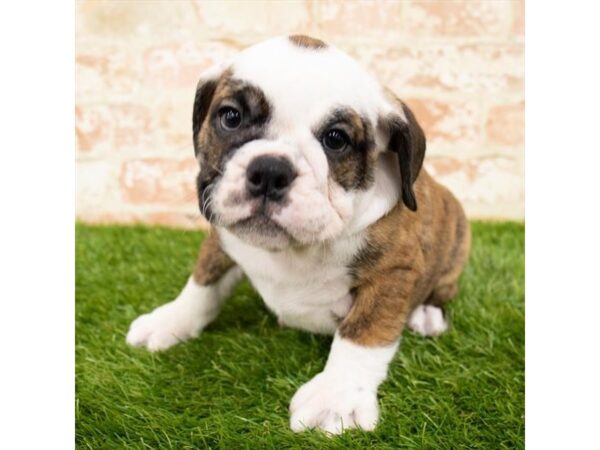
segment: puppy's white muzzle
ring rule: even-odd
[[[222,175],[212,191],[211,205],[214,210],[217,224],[226,228],[251,244],[269,248],[281,248],[295,244],[309,244],[335,237],[342,231],[348,213],[345,214],[343,189],[329,179],[326,159],[310,154],[312,150],[277,141],[257,140],[240,147],[226,164]],[[318,148],[318,152],[322,156],[322,150]]]

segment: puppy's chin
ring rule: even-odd
[[[283,228],[267,216],[258,214],[239,221],[227,228],[231,232],[247,243],[253,246],[263,248],[272,251],[281,251],[297,244],[290,234]]]

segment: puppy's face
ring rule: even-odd
[[[319,41],[307,37],[294,36],[273,39],[246,49],[231,61],[211,69],[201,78],[196,95],[193,116],[194,145],[200,168],[197,184],[201,212],[212,224],[224,227],[250,244],[274,250],[317,243],[369,226],[369,216],[376,216],[374,209],[390,207],[397,202],[400,195],[410,209],[416,209],[412,185],[419,171],[425,151],[425,142],[422,132],[408,108],[385,92],[377,82],[345,54]]]

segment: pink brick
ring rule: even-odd
[[[520,37],[524,37],[525,33],[525,4],[524,0],[515,0],[513,3],[513,21],[512,30],[514,34]]]
[[[178,101],[166,101],[156,106],[154,119],[155,124],[153,130],[154,136],[154,141],[160,143],[167,149],[164,153],[169,153],[175,156],[193,156],[192,129],[192,122],[191,122],[193,102],[193,94],[184,100]]]
[[[522,45],[506,43],[500,44],[458,44],[437,42],[424,46],[419,46],[388,44],[375,46],[371,45],[353,45],[348,48],[357,58],[370,67],[377,77],[385,84],[400,95],[407,90],[416,89],[440,92],[454,92],[461,95],[476,93],[486,94],[512,92],[522,94],[524,83],[524,55]]]
[[[114,131],[114,146],[115,150],[119,150],[135,148],[136,149],[150,148],[158,143],[153,138],[153,133],[156,129],[153,123],[154,116],[151,110],[143,104],[137,104],[127,103],[112,105],[111,108],[115,120]]]
[[[519,103],[496,106],[489,111],[486,123],[486,130],[488,141],[495,144],[514,146],[522,146],[524,143],[524,101]]]
[[[309,2],[302,0],[275,1],[265,0],[259,1],[229,0],[227,1],[195,1],[196,8],[201,24],[217,36],[229,39],[233,36],[247,36],[253,40],[260,40],[259,35],[263,37],[281,35],[307,31],[310,25],[310,6]]]
[[[112,1],[97,1],[81,1],[75,2],[76,10],[76,30],[77,36],[84,33],[112,39],[117,38],[121,40],[135,38],[167,40],[169,36],[178,34],[183,30],[190,30],[198,25],[197,18],[192,2],[184,1],[127,0]]]
[[[343,37],[356,38],[357,36],[370,37],[397,35],[403,31],[401,25],[403,2],[387,2],[383,4],[375,4],[370,1],[348,1],[323,0],[315,2],[315,6],[320,17],[319,26],[319,32],[323,37],[337,40]]]
[[[75,108],[75,130],[76,134],[77,150],[85,153],[104,147],[110,146],[112,116],[108,108],[103,106],[91,107],[86,107],[78,104]]]
[[[144,87],[144,74],[140,64],[138,55],[125,47],[111,44],[92,44],[84,41],[77,45],[75,62],[76,76],[76,93],[79,98],[98,99],[105,99],[111,96],[125,96],[138,91]]]
[[[159,89],[181,89],[193,95],[194,90],[202,72],[213,65],[226,59],[239,51],[242,47],[231,43],[215,42],[195,42],[186,41],[182,42],[174,42],[167,44],[148,48],[143,54],[144,82]]]
[[[450,189],[453,193],[463,204],[469,217],[488,218],[521,218],[523,214],[524,185],[523,180],[523,161],[519,158],[510,158],[502,156],[494,156],[464,160],[445,156],[443,157],[428,157],[425,161],[425,167],[436,180]]]
[[[478,105],[466,102],[448,102],[426,98],[408,98],[404,100],[412,111],[425,132],[429,144],[449,143],[456,144],[473,144],[478,143],[481,130],[479,124],[480,111]]]
[[[466,175],[466,178],[471,181],[475,180],[479,174],[477,160],[470,161],[468,160],[463,160],[447,157],[431,157],[426,159],[426,166],[429,171],[437,177],[446,177],[458,173]]]
[[[190,206],[197,204],[195,184],[195,178],[198,172],[198,164],[193,158],[182,160],[177,160],[157,158],[149,158],[123,162],[120,173],[120,182],[121,192],[125,201],[135,204],[153,204],[186,205]]]
[[[193,155],[191,121],[193,94],[183,100],[167,98],[159,102],[119,103],[89,104],[81,102],[76,106],[76,134],[78,151],[83,153],[100,152],[107,155],[116,153],[129,155],[170,154],[176,157]]]
[[[446,0],[418,1],[405,2],[406,7],[404,11],[403,25],[406,33],[412,36],[482,36],[502,34],[506,29],[510,21],[512,4],[511,0],[482,0],[450,1]]]

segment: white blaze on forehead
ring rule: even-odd
[[[285,36],[266,41],[246,49],[236,56],[232,66],[234,76],[252,83],[261,88],[274,108],[272,122],[276,130],[293,128],[298,123],[304,127],[312,126],[319,121],[336,106],[349,106],[375,121],[382,104],[386,104],[380,85],[372,76],[347,55],[332,46],[317,49],[301,47],[293,43]]]

